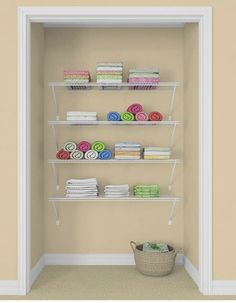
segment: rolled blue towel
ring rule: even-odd
[[[109,112],[107,115],[107,120],[110,121],[120,121],[121,119],[121,117],[119,113],[117,112]]]
[[[100,152],[98,156],[99,159],[104,160],[108,160],[112,158],[112,152],[109,150],[104,150]]]

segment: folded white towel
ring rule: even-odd
[[[97,119],[96,117],[92,116],[91,117],[87,116],[67,116],[67,121],[96,121]]]
[[[97,112],[89,112],[73,111],[68,111],[67,114],[67,116],[97,116]]]

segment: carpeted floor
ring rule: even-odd
[[[34,284],[30,293],[26,296],[2,296],[0,299],[21,299],[38,300],[43,299],[47,300],[54,299],[75,299],[80,300],[95,299],[107,300],[105,299],[118,300],[140,300],[144,299],[148,300],[175,299],[188,299],[192,300],[201,299],[232,299],[236,300],[236,296],[202,296],[194,283],[182,267],[177,266],[172,274],[168,276],[160,278],[144,276],[136,271],[135,267],[131,266],[47,266]]]

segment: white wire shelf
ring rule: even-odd
[[[161,125],[180,125],[183,123],[179,121],[168,120],[162,121],[105,121],[107,120],[101,121],[76,121],[58,120],[52,120],[47,122],[50,125]]]
[[[92,160],[83,159],[79,160],[71,160],[73,159],[67,160],[53,159],[49,159],[48,162],[50,164],[89,164],[87,163],[93,164],[97,163],[98,164],[122,164],[120,163],[127,164],[144,164],[142,163],[149,164],[155,164],[153,163],[162,164],[174,164],[174,163],[178,164],[182,163],[182,160],[181,159],[177,159],[157,160],[148,160],[144,159],[136,160],[117,160],[119,159],[102,160],[98,159]]]
[[[131,92],[138,92],[149,91],[147,92],[154,91],[159,91],[154,89],[152,88],[157,88],[162,90],[174,89],[172,88],[180,86],[180,82],[159,82],[158,84],[142,83],[131,83],[125,82],[117,84],[105,83],[102,84],[100,83],[95,82],[72,84],[61,82],[50,82],[48,83],[49,87],[58,88],[64,88],[68,89],[72,91],[87,91],[91,90],[108,91],[118,91],[127,90],[127,89]],[[147,87],[147,89],[140,89],[142,88],[136,89],[129,89],[133,87]],[[151,85],[152,89],[148,89]]]
[[[73,198],[61,197],[49,197],[48,200],[50,202],[74,202],[101,201],[118,201],[127,202],[134,201],[141,202],[145,201],[152,202],[181,202],[184,200],[180,197],[170,196],[164,196],[163,194],[163,196],[152,198],[139,198],[134,196],[126,197],[114,198],[102,196],[94,197]]]

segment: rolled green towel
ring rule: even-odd
[[[124,121],[133,121],[135,117],[134,116],[132,113],[128,112],[122,112],[121,115],[121,120]]]
[[[92,145],[92,150],[94,150],[98,152],[100,152],[104,150],[105,148],[105,144],[101,141],[95,141]]]

